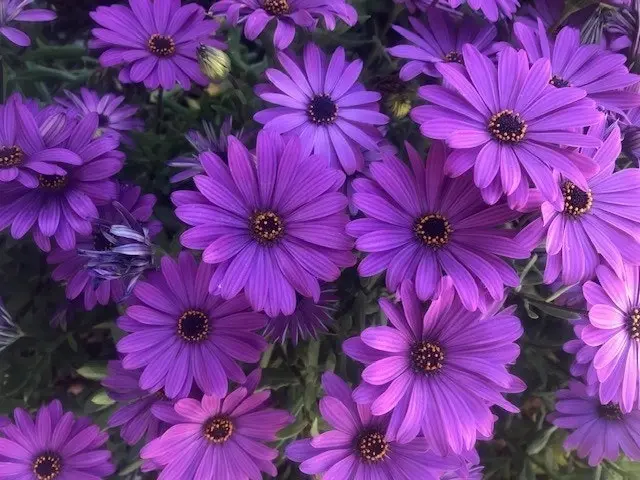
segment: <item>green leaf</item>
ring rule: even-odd
[[[107,376],[107,368],[106,363],[98,362],[90,362],[79,368],[75,371],[81,376],[87,379],[99,381],[103,379]]]
[[[277,439],[284,440],[297,437],[309,424],[306,420],[302,419],[298,419],[297,421],[278,432]]]
[[[553,426],[539,432],[534,439],[527,448],[526,452],[530,455],[534,455],[540,452],[544,449],[552,435],[557,429],[557,427]]]
[[[123,477],[127,476],[133,473],[139,469],[143,462],[142,460],[138,460],[128,465],[118,472],[118,476]]]
[[[100,390],[95,394],[91,397],[91,402],[95,404],[95,405],[104,406],[109,406],[114,404],[115,402],[114,400],[110,398],[104,390]]]

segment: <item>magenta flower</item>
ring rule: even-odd
[[[31,42],[30,38],[23,32],[9,25],[14,22],[46,22],[56,19],[56,14],[52,11],[44,9],[26,9],[26,7],[32,4],[34,0],[0,0],[0,36],[4,37],[15,45],[22,47],[26,47],[30,46]]]
[[[224,48],[224,44],[212,38],[220,23],[205,18],[205,10],[194,2],[182,6],[179,0],[129,0],[129,7],[119,5],[101,6],[90,14],[99,27],[92,30],[93,38],[89,44],[90,48],[104,50],[99,60],[104,67],[121,66],[119,80],[124,83],[143,83],[148,89],[163,88],[170,91],[178,83],[185,89],[189,89],[192,81],[200,85],[207,85],[210,80],[200,71],[196,57],[196,49],[201,44]]]
[[[294,39],[296,31],[296,25],[308,30],[314,30],[320,19],[324,19],[325,28],[333,32],[336,26],[336,17],[344,21],[347,25],[352,26],[356,24],[358,17],[356,10],[344,0],[220,0],[213,3],[210,11],[213,15],[226,17],[233,25],[244,24],[244,34],[246,38],[253,41],[258,37],[272,20],[276,19],[276,25],[273,42],[277,49],[286,49]]]
[[[152,461],[162,469],[157,480],[194,479],[232,479],[236,480],[262,479],[262,472],[273,478],[278,473],[273,461],[278,455],[278,450],[267,447],[264,443],[275,441],[277,432],[292,422],[294,418],[285,411],[269,408],[265,405],[270,396],[270,391],[250,392],[245,388],[238,388],[225,397],[206,395],[199,401],[189,398],[178,400],[174,407],[176,415],[171,419],[174,424],[159,438],[152,441],[143,448],[140,454],[143,459]]]
[[[502,393],[523,391],[526,386],[506,369],[519,355],[519,348],[515,341],[524,333],[513,308],[484,315],[467,311],[457,297],[449,281],[444,281],[439,297],[434,299],[425,314],[410,281],[405,281],[401,286],[402,309],[385,298],[378,302],[391,323],[387,326],[371,327],[343,343],[344,353],[367,366],[362,373],[363,382],[354,392],[354,399],[360,404],[370,404],[372,414],[378,416],[390,413],[389,436],[404,444],[422,434],[437,453],[443,455],[452,452],[459,454],[473,448],[478,435],[489,437],[492,433],[494,418],[489,407],[498,405],[510,412],[518,412],[517,408],[503,398]]]
[[[465,61],[464,70],[458,65],[439,63],[436,67],[449,87],[431,85],[420,87],[420,96],[433,104],[413,108],[412,118],[421,125],[421,131],[426,137],[445,140],[453,150],[445,165],[445,173],[455,177],[473,168],[475,185],[481,188],[484,200],[493,205],[505,193],[512,208],[523,208],[527,202],[530,182],[534,184],[549,202],[559,202],[562,198],[561,189],[552,174],[555,169],[579,187],[587,189],[586,178],[597,172],[597,164],[584,155],[576,153],[566,147],[598,147],[601,143],[599,139],[581,133],[576,130],[600,121],[602,114],[582,89],[569,87],[559,90],[550,85],[551,75],[550,62],[546,59],[539,59],[530,67],[525,52],[507,48],[499,55],[497,69],[487,56],[482,54],[472,45],[464,45],[463,53]]]
[[[193,227],[181,235],[181,243],[188,248],[203,250],[203,262],[219,265],[208,287],[229,300],[244,291],[254,310],[265,311],[272,317],[282,314],[291,315],[296,309],[296,292],[319,301],[321,292],[319,281],[330,282],[339,278],[340,268],[353,265],[352,242],[345,233],[347,199],[339,190],[344,182],[344,173],[329,167],[322,157],[305,155],[300,139],[293,136],[285,140],[275,133],[263,130],[258,136],[256,158],[234,137],[229,137],[228,166],[214,153],[204,153],[199,155],[207,175],[197,175],[194,180],[200,193],[185,191],[175,192],[172,196],[178,218]]]
[[[342,46],[335,50],[330,59],[313,43],[309,43],[304,47],[303,66],[287,54],[280,52],[277,57],[286,72],[267,68],[266,75],[271,84],[256,86],[256,93],[260,98],[278,106],[255,113],[254,119],[268,129],[281,133],[291,132],[300,137],[304,156],[314,153],[327,160],[332,167],[337,168],[341,166],[348,175],[364,168],[362,149],[377,151],[380,134],[376,126],[388,124],[389,118],[378,111],[381,96],[378,92],[366,91],[358,81],[363,65],[360,59],[347,63]]]

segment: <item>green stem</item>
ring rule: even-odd
[[[559,298],[562,294],[566,293],[569,289],[573,287],[575,285],[567,285],[569,286],[564,286],[559,289],[551,295],[546,299],[545,298],[545,302],[550,303]]]
[[[518,287],[516,287],[515,291],[518,292],[522,289],[522,283],[524,279],[528,273],[535,264],[538,258],[538,254],[534,254],[522,271],[519,279],[520,281]]]

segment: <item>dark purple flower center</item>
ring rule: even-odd
[[[496,139],[503,142],[515,143],[521,141],[524,137],[527,130],[527,126],[518,113],[515,113],[511,110],[505,110],[493,115],[490,119],[487,127],[490,134]]]
[[[618,405],[613,404],[609,403],[605,405],[598,405],[598,413],[600,417],[609,420],[620,420],[623,415]]]
[[[319,125],[334,123],[337,118],[338,107],[329,95],[324,94],[322,95],[316,95],[309,104],[307,110],[307,114],[312,122]]]
[[[377,431],[368,431],[359,436],[356,441],[356,450],[360,457],[370,462],[377,462],[385,458],[389,451],[389,444],[386,440],[384,434]]]
[[[630,314],[627,320],[627,329],[629,334],[631,338],[637,342],[640,342],[640,308],[634,308]]]
[[[591,209],[593,202],[591,191],[583,191],[570,181],[565,181],[562,186],[562,192],[564,200],[564,212],[570,216],[577,217],[587,212]]]
[[[413,228],[416,237],[424,244],[434,248],[438,248],[447,244],[449,240],[449,236],[453,231],[447,219],[439,214],[427,214],[415,219]]]
[[[550,79],[549,83],[554,86],[560,88],[562,88],[570,86],[570,82],[556,75],[555,75]]]
[[[262,212],[256,212],[250,217],[249,224],[250,231],[254,239],[255,239],[260,243],[265,243],[269,244],[275,242],[284,235],[284,225],[280,217],[275,213],[271,211],[264,211]]]
[[[446,62],[450,62],[455,63],[464,64],[462,54],[456,51],[452,51],[447,54],[446,54],[444,58]]]
[[[192,343],[197,343],[207,339],[210,332],[209,323],[210,323],[208,315],[203,312],[196,310],[188,310],[178,319],[178,333],[185,341]]]
[[[171,36],[158,34],[153,34],[148,41],[148,48],[150,52],[159,57],[166,57],[171,56],[175,53],[176,49],[176,45],[175,41]]]
[[[203,425],[203,436],[212,443],[225,443],[232,435],[234,430],[234,426],[232,422],[229,418],[220,416],[211,418]]]
[[[24,153],[20,147],[16,145],[11,146],[0,146],[0,168],[9,168],[21,165],[24,159]]]
[[[109,116],[104,114],[99,114],[98,119],[99,117],[99,128],[109,127]]]
[[[34,461],[32,466],[32,470],[38,480],[53,480],[58,477],[62,469],[62,463],[61,458],[58,454],[50,452],[45,452],[37,457]]]
[[[263,5],[263,9],[269,14],[275,16],[284,15],[290,13],[290,6],[287,0],[265,0]]]
[[[57,191],[62,189],[66,187],[68,183],[68,177],[65,175],[47,175],[39,174],[38,177],[39,183],[39,187],[43,189],[53,191]]]
[[[445,356],[442,347],[436,342],[421,341],[415,343],[410,350],[410,358],[413,368],[416,373],[433,374],[442,368]]]

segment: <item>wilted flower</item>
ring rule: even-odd
[[[226,53],[212,46],[204,44],[200,44],[196,51],[197,58],[200,69],[209,79],[217,83],[227,77],[231,67],[230,58]]]
[[[0,297],[0,353],[23,335],[23,334],[18,326],[13,320],[3,303]]]

